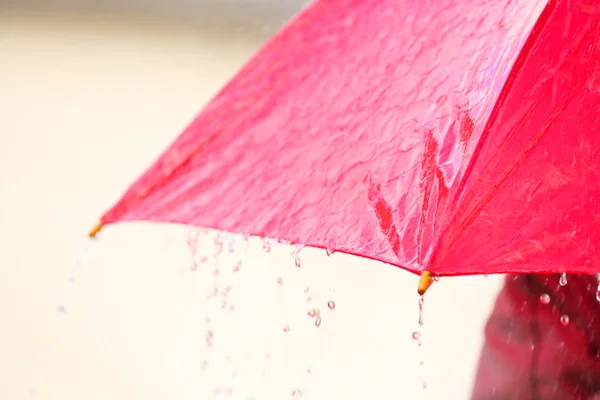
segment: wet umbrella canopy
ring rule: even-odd
[[[92,236],[104,225],[125,221],[173,222],[269,237],[354,254],[393,264],[423,276],[420,292],[427,288],[430,274],[440,276],[489,273],[570,272],[588,273],[599,270],[600,183],[597,177],[600,135],[597,120],[600,109],[600,7],[589,1],[494,1],[324,0],[315,2],[271,40],[212,101],[102,219]]]

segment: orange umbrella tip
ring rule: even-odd
[[[418,289],[417,290],[420,296],[423,296],[431,285],[432,281],[432,277],[430,273],[430,272],[426,270],[422,272],[418,285]]]
[[[95,238],[97,234],[101,231],[103,227],[102,223],[99,222],[99,223],[94,226],[94,228],[90,230],[88,236],[91,238]]]

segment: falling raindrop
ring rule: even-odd
[[[271,251],[272,245],[272,239],[266,238],[264,238],[263,241],[263,250],[268,253]]]
[[[326,251],[327,256],[332,256],[335,252],[335,250],[327,248]]]
[[[421,334],[420,331],[414,331],[412,334],[412,339],[416,341],[417,341],[421,338]]]
[[[208,330],[206,334],[205,339],[206,344],[208,347],[212,347],[213,343],[213,339],[214,335],[213,331],[209,330]]]
[[[235,236],[232,235],[229,240],[228,243],[228,251],[229,253],[233,253],[235,252],[236,242]]]
[[[196,256],[198,247],[199,231],[194,228],[190,228],[187,232],[187,244],[190,250],[191,257],[192,261],[190,267],[191,271],[196,271],[198,267],[196,260]]]
[[[283,285],[283,279],[282,277],[278,277],[277,280],[277,282],[280,286]]]
[[[565,272],[562,272],[559,279],[559,284],[562,288],[563,287],[567,285],[567,276]]]
[[[546,293],[545,293],[540,296],[540,302],[543,304],[549,304],[551,300],[550,296]]]
[[[329,300],[327,304],[329,309],[332,310],[334,310],[336,306],[335,302],[333,300]]]
[[[299,254],[303,247],[302,245],[296,245],[293,250],[292,254],[296,267],[300,268],[301,267],[301,263]]]
[[[232,271],[235,272],[239,272],[242,262],[243,261],[241,261],[237,262],[232,268]]]
[[[291,391],[291,398],[294,400],[304,400],[304,394],[301,390],[295,389]]]
[[[320,315],[320,310],[315,308],[308,311],[307,315],[312,318],[319,317]]]
[[[216,238],[215,239],[215,256],[217,256],[221,254],[225,240],[225,235],[223,232],[219,232],[221,233],[218,233]]]
[[[570,321],[568,315],[565,314],[560,317],[560,321],[563,326],[568,326]]]
[[[316,327],[320,327],[321,323],[321,317],[317,316],[317,317],[315,321],[315,325]]]

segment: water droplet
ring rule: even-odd
[[[234,253],[235,251],[236,244],[236,240],[234,236],[231,236],[228,243],[228,252],[230,253]]]
[[[221,254],[225,240],[225,234],[221,232],[222,233],[218,233],[215,239],[215,256],[217,256]]]
[[[335,250],[327,248],[326,251],[327,256],[332,256],[335,252]]]
[[[333,300],[329,300],[327,304],[329,309],[332,310],[334,310],[336,306],[335,302]]]
[[[198,240],[200,235],[199,230],[194,228],[190,228],[187,232],[187,244],[189,248],[192,261],[190,267],[190,271],[196,271],[198,267],[196,260],[196,256],[198,247]]]
[[[280,286],[283,285],[283,281],[282,277],[278,277],[277,280],[277,282]]]
[[[569,318],[569,316],[565,314],[560,317],[560,321],[563,326],[568,326],[570,321]]]
[[[284,333],[288,333],[290,330],[289,326],[287,324],[285,327],[284,325],[283,331]]]
[[[195,251],[196,251],[197,244],[200,233],[198,229],[194,228],[189,228],[187,231],[187,243],[190,248],[190,250]]]
[[[272,246],[271,241],[272,243],[272,240],[268,238],[264,238],[263,241],[263,250],[268,253],[271,251]]]
[[[299,254],[303,247],[302,245],[296,245],[294,248],[293,252],[291,253],[293,257],[295,265],[299,268],[301,267],[301,263]]]
[[[232,268],[232,271],[235,272],[239,272],[242,262],[243,261],[241,261],[237,262]]]
[[[567,276],[565,272],[561,273],[559,280],[559,284],[562,288],[563,287],[567,285]]]
[[[420,339],[421,338],[421,334],[420,331],[414,331],[412,334],[412,339],[416,341]]]
[[[307,314],[309,317],[314,318],[320,316],[320,310],[315,308],[310,310],[309,310]]]
[[[206,334],[205,339],[206,344],[208,347],[212,347],[214,334],[212,330],[208,330]]]
[[[223,297],[227,297],[230,292],[232,288],[232,286],[230,285],[226,287],[225,288],[221,293],[221,294]]]
[[[315,321],[315,325],[316,327],[320,327],[321,323],[321,317],[317,317]]]
[[[540,302],[543,304],[549,304],[551,300],[550,296],[547,294],[545,293],[540,296]]]
[[[57,306],[56,311],[59,313],[66,313],[66,307],[63,305],[61,304]]]

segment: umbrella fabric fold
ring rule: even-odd
[[[322,0],[311,5],[274,37],[231,81],[101,219],[102,225],[126,221],[172,222],[269,237],[335,250],[383,261],[425,276],[419,291],[430,283],[430,276],[515,272],[589,272],[600,269],[597,203],[600,198],[599,165],[600,55],[598,49],[600,8],[583,1],[494,1]]]

